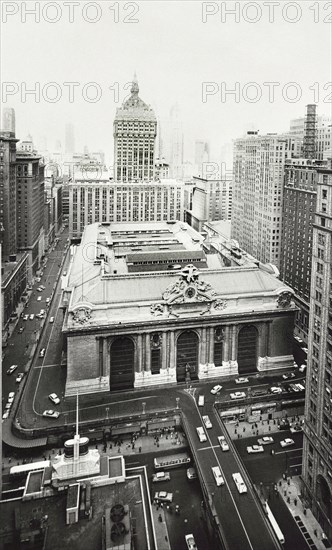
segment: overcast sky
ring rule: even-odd
[[[139,82],[141,99],[152,105],[161,121],[167,117],[171,106],[177,101],[181,110],[185,135],[185,157],[191,157],[194,139],[207,139],[216,156],[222,145],[243,134],[245,129],[252,126],[264,133],[288,130],[290,118],[303,116],[306,103],[317,102],[319,114],[331,114],[331,29],[327,2],[275,2],[274,11],[262,2],[139,1],[133,2],[23,2],[2,1],[2,97],[4,106],[15,107],[17,136],[23,139],[29,131],[37,142],[45,135],[49,149],[53,151],[55,140],[60,139],[64,146],[64,127],[66,122],[73,122],[76,133],[76,149],[82,149],[85,144],[92,150],[102,149],[111,161],[113,149],[112,127],[115,111],[127,93],[124,88],[136,70]],[[38,82],[44,92],[38,100],[32,95],[25,95],[25,88],[33,89]],[[230,90],[237,86],[237,97],[223,94],[225,87]],[[238,21],[224,10],[238,9]],[[24,6],[29,9],[37,8],[37,14],[24,14]],[[67,83],[77,83],[70,102],[70,89]],[[203,102],[204,83],[211,83]],[[272,87],[262,83],[276,82],[272,99]],[[92,101],[98,93],[102,95],[97,102]],[[50,82],[57,82],[57,88],[50,86]],[[62,97],[50,102],[60,92]],[[85,87],[90,82],[98,85]]]

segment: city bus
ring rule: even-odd
[[[266,513],[274,532],[278,539],[281,544],[284,544],[285,540],[284,536],[269,506],[268,505],[267,500],[265,503]]]
[[[154,467],[157,469],[167,469],[184,465],[190,463],[191,459],[187,453],[178,453],[178,454],[156,457],[154,459]]]
[[[10,469],[10,476],[13,477],[23,477],[27,476],[29,472],[44,469],[51,466],[51,462],[50,460],[46,460],[23,465],[13,466]]]

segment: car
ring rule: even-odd
[[[42,348],[39,354],[40,359],[42,357],[44,357],[45,353],[45,348]]]
[[[41,309],[39,315],[44,316],[46,312],[45,311],[44,309]]]
[[[252,391],[252,396],[263,396],[267,395],[267,388],[265,389],[257,389]]]
[[[222,388],[222,386],[220,385],[216,385],[211,389],[210,393],[214,395],[218,393]]]
[[[295,433],[303,431],[303,427],[299,424],[298,423],[291,425],[290,429],[291,433]]]
[[[27,314],[26,313],[23,317],[23,320],[26,321],[29,319],[29,315]]]
[[[251,454],[252,453],[259,453],[264,452],[264,447],[261,445],[252,445],[247,447],[247,453]]]
[[[14,401],[15,393],[16,392],[10,392],[8,396],[8,403],[12,403]]]
[[[272,437],[268,436],[265,436],[257,440],[257,443],[260,445],[266,445],[274,443],[274,439]]]
[[[221,435],[223,436],[218,436],[218,441],[220,445],[222,451],[229,451],[229,446],[225,439],[225,436]]]
[[[308,354],[308,348],[304,347],[305,348],[302,348],[305,353]]]
[[[241,399],[246,397],[246,396],[245,392],[235,392],[230,394],[230,398],[234,400],[235,399]]]
[[[294,440],[290,438],[286,438],[285,440],[280,441],[281,448],[282,447],[286,447],[291,446],[295,444]]]
[[[66,276],[67,274],[67,272],[65,270],[63,273],[63,276]]]
[[[5,406],[5,409],[9,411],[12,406],[12,402],[7,402]]]
[[[304,342],[303,341],[300,337],[296,336],[294,336],[295,340],[297,340],[300,344]]]
[[[203,421],[207,429],[208,429],[212,428],[212,424],[208,416],[209,415],[203,415],[202,418]]]
[[[20,327],[18,332],[19,334],[23,333],[24,329],[23,325],[22,327]]]
[[[196,472],[195,468],[191,467],[187,469],[187,477],[189,480],[194,479],[198,478],[197,477],[197,470]]]
[[[18,367],[18,365],[11,365],[11,367],[7,370],[7,374],[9,375],[13,373]]]
[[[41,278],[40,277],[36,277],[35,280],[36,282],[40,282],[41,280]]]
[[[272,386],[270,389],[270,392],[274,394],[279,394],[283,392],[281,391],[283,391],[281,387],[276,386]]]
[[[281,430],[288,430],[290,429],[290,425],[287,419],[282,419],[279,425],[278,424],[278,429]]]
[[[303,373],[306,369],[306,365],[304,364],[302,364],[299,368],[299,372]]]
[[[297,388],[301,391],[305,391],[305,386],[300,383],[297,383],[295,384]]]
[[[42,292],[43,290],[40,286],[35,289],[39,292]]]
[[[48,303],[49,305],[50,300],[49,296],[48,299],[47,297],[45,301],[47,305]]]
[[[152,482],[170,481],[170,474],[169,472],[165,472],[161,471],[163,472],[158,472],[154,474],[152,478]]]
[[[284,374],[283,373],[282,378],[285,380],[289,379],[290,375],[288,374]]]
[[[51,323],[54,323],[54,317],[50,317],[49,322],[49,323],[53,324]]]
[[[290,374],[290,378],[295,378],[295,376],[296,376],[294,372],[291,372]]]
[[[187,534],[186,536],[185,534],[185,539],[187,546],[188,550],[197,550],[197,547],[193,534]]]
[[[224,485],[225,482],[223,476],[222,478],[220,467],[218,466],[214,466],[216,467],[211,467],[212,472],[214,476],[216,483],[217,487],[218,486]]]
[[[60,413],[56,411],[52,410],[46,410],[42,413],[43,417],[53,418],[57,418],[56,419],[60,416]]]
[[[37,301],[41,301],[41,296],[38,296],[37,299]]]
[[[9,416],[9,410],[5,410],[2,416],[2,419],[7,419]]]
[[[24,376],[24,373],[20,372],[19,374],[18,372],[16,379],[16,383],[20,383],[22,380]]]
[[[198,406],[204,406],[205,398],[204,400],[204,395],[199,395],[198,400]]]
[[[42,288],[40,289],[45,290],[46,287],[44,285],[40,285],[39,288]]]
[[[48,396],[49,398],[54,404],[58,404],[60,403],[60,399],[57,395],[56,393],[52,393]]]
[[[292,383],[289,385],[292,390],[292,391],[297,392],[299,392],[300,391],[296,384],[294,383]]]
[[[205,442],[207,441],[207,437],[203,428],[204,427],[197,427],[196,430],[198,437],[200,442]]]
[[[158,503],[159,502],[164,502],[171,503],[173,500],[173,493],[169,493],[165,491],[159,491],[161,492],[156,492],[154,496],[154,501]]]
[[[249,379],[245,377],[240,377],[236,379],[235,378],[235,383],[237,384],[248,383],[249,381]]]
[[[237,488],[239,493],[247,493],[247,488],[241,475],[238,471],[237,473],[233,473],[232,476]]]
[[[29,319],[32,320],[34,319],[34,314],[30,314]]]

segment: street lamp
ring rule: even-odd
[[[145,412],[146,402],[142,402],[142,413],[144,416]]]
[[[179,409],[179,404],[180,398],[178,397],[176,397],[176,405],[177,403],[176,408]]]

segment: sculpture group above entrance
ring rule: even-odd
[[[174,304],[190,302],[210,302],[214,300],[217,295],[210,284],[200,280],[199,279],[200,272],[194,265],[189,264],[180,272],[180,277],[176,282],[169,285],[163,294],[163,298],[167,304]]]

